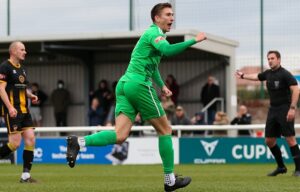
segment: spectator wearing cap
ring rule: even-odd
[[[173,116],[173,118],[171,120],[171,124],[174,125],[191,125],[191,122],[184,109],[182,106],[178,105],[176,108],[175,113]],[[181,133],[184,133],[182,134],[186,133],[187,134],[192,132],[185,132],[187,131]]]

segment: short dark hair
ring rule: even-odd
[[[163,9],[166,8],[172,8],[172,5],[169,3],[161,3],[157,4],[152,8],[151,13],[151,18],[154,23],[155,21],[155,16],[160,14]]]
[[[280,60],[281,56],[279,52],[280,51],[274,50],[270,50],[267,54],[267,56],[271,54],[275,54],[277,58],[279,58]]]
[[[38,88],[39,88],[39,84],[35,82],[30,85],[37,87]]]
[[[63,80],[59,80],[58,79],[57,84],[63,84],[64,86],[64,81]]]

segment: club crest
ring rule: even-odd
[[[22,83],[26,82],[25,81],[25,77],[22,75],[19,76],[19,81]]]
[[[280,82],[278,81],[274,81],[274,85],[276,89],[278,89],[280,84]]]

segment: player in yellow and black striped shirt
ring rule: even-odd
[[[10,44],[9,49],[10,58],[2,63],[0,66],[0,95],[3,103],[5,123],[6,123],[8,134],[8,143],[0,148],[0,159],[8,155],[19,147],[23,137],[25,145],[23,153],[23,172],[21,176],[20,182],[24,183],[25,182],[37,182],[31,178],[30,173],[34,153],[35,139],[33,124],[28,108],[28,104],[27,102],[29,97],[33,102],[38,102],[38,97],[34,95],[27,90],[27,84],[28,84],[26,71],[21,63],[25,58],[26,52],[24,44],[21,42],[17,41]]]

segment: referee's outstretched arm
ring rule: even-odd
[[[255,74],[246,74],[238,70],[237,70],[235,74],[236,77],[240,79],[243,79],[255,81],[259,81],[258,75],[257,73]]]

